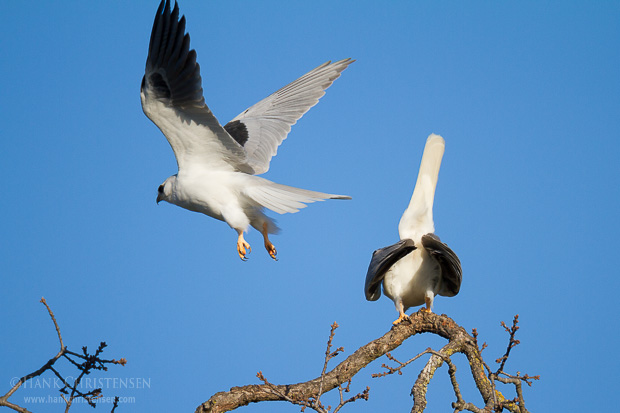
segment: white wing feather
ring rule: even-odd
[[[268,171],[271,158],[276,155],[278,147],[287,136],[292,126],[325,94],[325,90],[338,78],[343,70],[355,60],[349,58],[333,63],[327,62],[311,71],[257,103],[240,114],[224,127],[230,132],[229,125],[239,122],[243,124],[247,131],[247,141],[241,141],[247,155],[247,161],[257,175]]]

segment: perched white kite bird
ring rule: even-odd
[[[189,49],[190,35],[185,33],[185,16],[180,17],[177,3],[170,11],[170,0],[162,0],[155,18],[150,41],[145,73],[141,87],[141,98],[143,111],[165,135],[173,150],[178,164],[178,173],[168,178],[158,188],[157,202],[164,201],[224,221],[238,233],[237,252],[243,261],[251,248],[242,235],[251,226],[262,232],[265,247],[272,258],[276,260],[276,250],[267,235],[280,231],[275,222],[263,213],[264,208],[280,213],[294,213],[309,203],[326,199],[350,199],[350,197],[306,190],[278,184],[253,175],[267,172],[272,157],[276,155],[278,147],[286,137],[292,125],[324,95],[325,91],[353,60],[347,59],[333,63],[328,62],[320,66],[244,111],[226,125],[222,127],[204,101],[199,65],[196,61],[196,52]]]
[[[385,295],[394,301],[399,317],[393,324],[397,324],[407,317],[405,311],[411,307],[426,304],[426,311],[431,311],[435,295],[452,297],[458,294],[462,279],[461,263],[455,253],[434,234],[433,209],[434,196],[441,162],[445,146],[444,138],[431,133],[426,142],[418,176],[411,200],[399,223],[399,233],[401,241],[393,245],[374,251],[367,273],[365,285],[366,300],[375,301],[381,296],[381,282]]]

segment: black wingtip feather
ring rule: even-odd
[[[162,0],[158,8],[153,25],[146,67],[146,86],[151,88],[154,97],[158,99],[167,99],[173,106],[202,108],[204,104],[202,81],[200,74],[200,68],[196,60],[196,52],[190,49],[190,36],[185,31],[186,21],[184,16],[179,17],[179,9],[177,1],[171,11],[170,0]]]

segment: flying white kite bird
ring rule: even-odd
[[[411,307],[426,304],[426,311],[431,311],[435,295],[452,297],[458,294],[462,279],[461,263],[455,253],[434,234],[433,209],[434,196],[441,162],[445,147],[444,139],[440,135],[430,134],[426,143],[415,188],[408,207],[402,216],[398,227],[401,241],[393,245],[374,251],[367,273],[365,285],[366,300],[375,301],[381,296],[381,282],[385,295],[394,301],[399,317],[393,324],[397,324],[408,317],[404,312]]]
[[[190,35],[185,33],[185,16],[180,17],[177,3],[171,12],[169,0],[162,0],[157,11],[151,35],[145,73],[141,87],[141,98],[143,111],[165,135],[173,150],[177,161],[178,173],[168,178],[158,188],[157,202],[166,201],[189,210],[202,213],[225,222],[238,233],[237,252],[244,261],[251,248],[242,235],[251,226],[262,232],[265,247],[272,258],[276,260],[276,249],[267,236],[279,232],[276,222],[264,214],[264,207],[281,214],[296,212],[308,203],[329,199],[350,199],[350,197],[306,190],[278,184],[253,175],[267,172],[272,157],[276,155],[278,147],[286,137],[292,125],[324,95],[326,90],[354,60],[346,59],[333,63],[327,62],[247,109],[222,127],[204,101],[199,65],[196,61],[196,52],[189,49]]]

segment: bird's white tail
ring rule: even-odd
[[[342,195],[331,194],[307,190],[279,184],[270,181],[259,177],[253,177],[257,180],[254,185],[249,186],[244,190],[245,194],[260,206],[264,207],[280,214],[289,213],[294,213],[307,206],[305,204],[328,199],[351,199],[351,197]]]
[[[440,167],[445,147],[445,140],[440,136],[432,133],[428,138],[426,142],[415,187],[408,207],[402,217],[399,224],[399,232],[401,239],[409,238],[414,239],[428,233],[434,232],[433,213],[433,205],[436,186]]]

